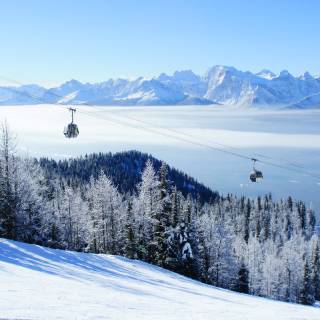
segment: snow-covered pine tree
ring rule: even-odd
[[[170,220],[170,224],[174,227],[176,227],[180,221],[181,217],[180,216],[180,197],[176,186],[175,185],[172,189],[171,198],[171,205]]]
[[[197,221],[197,214],[195,211],[191,197],[186,198],[186,203],[183,214],[183,221],[179,227],[179,240],[181,249],[182,261],[182,266],[183,274],[196,279],[199,275],[199,266],[197,261],[199,240],[197,230],[198,226]]]
[[[171,215],[171,204],[169,190],[169,183],[167,179],[167,167],[165,163],[162,163],[159,174],[160,178],[159,189],[159,205],[156,205],[156,209],[153,216],[152,222],[152,226],[153,234],[151,244],[153,248],[150,248],[153,253],[153,262],[160,266],[165,266],[167,259],[168,250],[167,243],[167,237],[166,232],[170,226],[170,221],[172,221]]]
[[[244,224],[244,240],[248,243],[250,232],[250,226],[251,208],[252,207],[251,204],[250,199],[247,199],[247,201],[244,207],[244,217],[245,215]],[[243,206],[244,201],[245,203],[243,196],[241,200],[242,206]]]
[[[311,283],[314,291],[315,297],[316,300],[320,300],[320,252],[319,237],[315,234],[311,239],[311,257],[310,261],[311,275]]]
[[[306,305],[312,305],[315,301],[313,284],[312,283],[312,273],[311,268],[310,268],[308,259],[307,258],[304,262],[302,285],[300,291],[300,293],[299,302]]]
[[[16,167],[13,178],[14,184],[15,186],[13,190],[15,207],[14,206],[16,220],[15,227],[16,239],[27,242],[43,242],[42,227],[44,225],[43,220],[47,213],[48,207],[45,197],[46,187],[44,183],[44,178],[42,170],[32,159],[26,158],[24,159],[16,158]]]
[[[133,208],[131,199],[129,199],[127,203],[126,215],[125,226],[124,224],[125,234],[125,244],[124,253],[127,257],[132,259],[137,257],[137,246],[135,237],[135,233],[134,229],[135,223],[133,211]]]
[[[159,181],[151,161],[147,159],[146,165],[142,173],[141,182],[138,187],[138,196],[134,204],[135,219],[137,226],[137,241],[138,245],[137,250],[138,258],[150,262],[154,262],[154,255],[153,228],[157,221],[156,217],[160,206],[160,196]]]
[[[14,138],[10,132],[9,127],[6,121],[1,124],[0,143],[0,236],[12,239],[16,239],[16,229],[15,231],[16,223],[16,219],[14,207],[15,207],[13,191],[13,174],[15,170],[16,164],[14,155],[15,145]]]
[[[247,259],[247,263],[249,274],[249,290],[251,294],[258,295],[262,295],[262,270],[264,262],[263,251],[263,245],[259,241],[259,239],[251,234],[249,238],[248,247]]]
[[[240,267],[238,271],[238,274],[235,287],[234,286],[235,291],[242,293],[249,293],[249,278],[247,266],[246,266],[244,261],[242,261],[240,265]]]
[[[89,245],[92,251],[95,252],[117,254],[124,243],[118,239],[123,240],[123,228],[121,227],[122,215],[122,198],[113,184],[102,171],[96,180],[92,178],[86,196],[89,203],[89,211],[91,215],[91,221],[89,231]]]
[[[63,192],[62,191],[61,205],[59,205],[58,217],[59,221],[59,225],[61,228],[60,234],[61,240],[66,248],[79,251],[84,248],[88,240],[88,234],[87,203],[83,201],[79,190],[73,189],[69,186],[65,186]]]

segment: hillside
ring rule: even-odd
[[[300,101],[288,107],[288,108],[295,109],[319,109],[320,107],[320,93],[319,93],[308,96],[304,98]]]
[[[129,106],[168,105],[211,105],[232,105],[244,107],[250,106],[261,107],[276,107],[293,106],[303,100],[320,92],[320,78],[313,76],[307,72],[300,76],[294,76],[284,69],[277,75],[268,70],[263,70],[257,73],[239,70],[233,67],[217,65],[208,69],[204,75],[197,75],[190,70],[177,71],[170,75],[163,73],[156,77],[149,79],[141,77],[134,79],[111,79],[98,83],[82,83],[76,80],[70,80],[57,87],[48,89],[35,85],[11,86],[0,87],[0,105],[14,105],[48,103],[102,105]],[[307,99],[308,109],[313,107],[313,100]],[[315,103],[319,104],[318,98]]]
[[[258,318],[268,320],[273,319],[282,320],[297,319],[315,320],[320,318],[320,309],[316,308],[274,301],[236,293],[202,284],[179,275],[145,263],[116,256],[100,254],[90,254],[50,249],[44,247],[0,239],[0,317],[6,319],[138,319],[194,319],[213,319],[218,320],[239,319],[254,320]]]
[[[134,152],[115,154],[95,154],[59,162],[43,159],[40,163],[29,157],[15,157],[8,134],[2,138],[2,154],[8,155],[0,160],[0,237],[57,249],[63,249],[96,254],[109,254],[132,258],[156,265],[214,286],[243,293],[311,306],[320,299],[319,272],[320,260],[319,239],[315,234],[315,211],[307,207],[305,203],[289,196],[287,199],[276,200],[269,194],[255,198],[226,194],[223,198],[212,192],[213,201],[205,197],[206,189],[194,180],[147,155]],[[188,195],[188,190],[193,190],[193,198]]]

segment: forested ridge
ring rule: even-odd
[[[271,194],[254,199],[229,195],[222,197],[183,174],[147,155],[135,152],[89,155],[83,158],[60,161],[19,157],[14,149],[15,144],[6,125],[2,127],[0,142],[0,237],[64,249],[97,253],[108,253],[145,261],[177,272],[209,284],[237,291],[281,300],[312,305],[316,299],[320,299],[320,261],[319,238],[314,231],[316,222],[314,210],[306,208],[304,203],[290,198],[274,202]]]
[[[162,162],[148,154],[142,153],[138,151],[127,151],[113,154],[111,153],[94,153],[77,158],[60,160],[58,161],[46,158],[40,158],[39,163],[41,167],[45,169],[46,174],[48,178],[53,178],[62,179],[70,185],[75,186],[81,185],[89,182],[91,177],[97,178],[102,171],[110,178],[119,191],[124,194],[129,193],[131,194],[137,191],[138,184],[141,180],[141,175],[148,160],[152,161],[153,166],[156,171],[160,169]],[[186,174],[174,168],[167,166],[167,175],[168,183],[173,183],[184,196],[190,195],[192,198],[197,199],[202,202],[213,203],[219,196],[218,192],[213,191]]]

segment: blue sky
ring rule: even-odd
[[[47,85],[56,84],[73,78],[83,81],[93,82],[106,80],[111,77],[132,77],[141,76],[152,77],[162,72],[171,73],[176,70],[191,69],[197,73],[204,73],[208,67],[216,64],[231,65],[242,70],[258,71],[265,67],[277,73],[284,68],[296,75],[308,70],[314,74],[320,74],[320,21],[319,17],[320,1],[316,0],[226,0],[222,1],[208,0],[139,0],[89,0],[58,0],[52,1],[30,0],[26,1],[8,0],[1,3],[0,20],[0,36],[1,44],[0,75],[22,82],[33,82]]]

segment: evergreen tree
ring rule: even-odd
[[[155,262],[155,248],[157,244],[153,234],[154,230],[159,222],[158,215],[160,211],[160,194],[159,181],[152,163],[149,159],[142,173],[142,179],[138,189],[139,189],[138,199],[135,203],[135,211],[137,216],[138,232],[138,257],[143,260],[150,262]]]
[[[125,228],[126,239],[125,242],[125,247],[124,251],[126,256],[129,258],[136,258],[136,244],[134,230],[134,226],[135,222],[134,220],[132,202],[129,200],[127,205],[126,220],[124,228]]]
[[[16,229],[15,231],[16,223],[15,208],[13,184],[13,175],[15,168],[15,159],[13,155],[15,147],[14,140],[10,131],[7,122],[2,122],[0,130],[1,130],[0,141],[0,237],[5,237],[11,239],[16,239]]]
[[[306,260],[304,264],[304,268],[303,277],[302,287],[300,293],[300,300],[299,302],[306,305],[311,305],[315,302],[314,295],[314,291],[312,285],[311,272],[308,261]]]
[[[245,219],[244,232],[244,240],[248,243],[250,231],[250,223],[251,207],[251,203],[249,199],[248,199],[244,208]],[[244,197],[242,201],[244,202]]]
[[[178,192],[176,186],[174,186],[172,192],[171,197],[171,201],[170,224],[174,227],[176,227],[180,221],[180,216],[179,197]]]
[[[248,271],[246,266],[244,262],[242,262],[239,269],[238,274],[235,290],[241,293],[249,293],[249,284]]]
[[[320,300],[320,254],[319,239],[317,236],[313,236],[311,240],[311,266],[310,264],[311,270],[311,284],[313,288],[316,300]]]
[[[166,262],[167,258],[168,250],[167,245],[166,232],[170,225],[171,217],[170,218],[171,209],[170,196],[168,191],[169,185],[167,178],[167,168],[164,162],[160,169],[160,173],[159,194],[160,194],[158,210],[155,213],[153,220],[153,230],[152,249],[154,252],[154,261],[157,265],[164,266]]]

